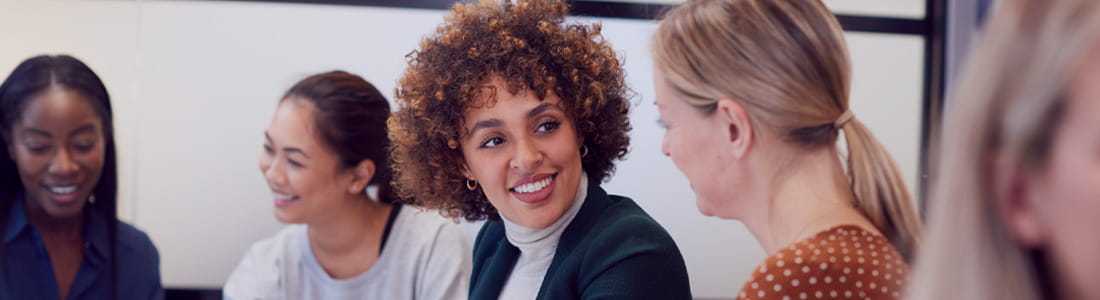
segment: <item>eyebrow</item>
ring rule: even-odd
[[[53,137],[53,135],[47,131],[34,128],[28,128],[24,129],[25,133],[43,136],[48,137]],[[87,131],[94,129],[94,125],[88,124],[90,125],[85,125],[71,131],[69,134],[71,136]]]
[[[478,121],[470,131],[473,132],[483,128],[499,127],[503,125],[502,123],[503,122],[498,119],[488,119],[490,120],[486,120]]]
[[[533,118],[542,113],[552,108],[556,108],[557,106],[553,104],[544,102],[527,113],[527,118],[529,119]]]
[[[299,153],[307,158],[310,158],[308,154],[305,153],[302,149],[294,147],[283,147],[282,149],[287,152],[294,152]],[[268,132],[265,131],[264,134],[266,139],[270,142],[274,143]]]
[[[499,127],[503,125],[502,121],[498,119],[490,119],[477,122],[470,131],[471,132],[477,131],[479,129],[495,127]],[[526,117],[529,119],[533,118],[546,111],[553,108],[557,107],[556,105],[548,103],[543,103],[528,112]]]

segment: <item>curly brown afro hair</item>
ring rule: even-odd
[[[558,96],[567,115],[574,120],[579,134],[588,150],[581,165],[591,180],[604,181],[613,171],[615,162],[627,154],[629,142],[629,98],[633,93],[625,84],[620,59],[600,34],[601,24],[564,24],[568,9],[565,2],[548,0],[510,1],[483,0],[479,3],[455,4],[435,33],[421,41],[420,49],[407,55],[409,66],[398,83],[397,94],[398,110],[388,122],[397,193],[404,201],[440,211],[444,216],[469,220],[498,219],[499,215],[480,190],[469,191],[465,186],[464,161],[458,142],[468,133],[462,126],[467,109],[493,104],[495,97],[485,97],[485,87],[492,78],[502,78],[510,94],[528,88],[542,101],[550,92]]]

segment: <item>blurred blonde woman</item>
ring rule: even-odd
[[[747,226],[770,257],[756,268],[738,296],[743,299],[818,299],[829,298],[896,299],[902,296],[908,270],[905,259],[920,240],[920,221],[907,190],[892,158],[848,107],[850,67],[843,34],[837,20],[820,1],[794,0],[692,0],[669,12],[658,29],[654,42],[656,102],[666,131],[661,149],[691,181],[701,214],[739,220]],[[842,131],[848,150],[846,163],[842,160],[836,143]]]
[[[1100,229],[1100,148],[1100,32],[1100,2],[1089,0],[1005,2],[990,23],[981,46],[974,52],[947,114],[943,142],[930,204],[928,241],[919,253],[910,299],[1100,299],[1100,238],[1095,230]]]

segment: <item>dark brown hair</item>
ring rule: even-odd
[[[288,90],[282,101],[292,98],[303,100],[312,104],[315,111],[315,124],[319,130],[322,142],[339,156],[339,167],[343,169],[352,168],[364,160],[371,160],[375,165],[375,172],[368,185],[375,185],[379,188],[377,200],[386,203],[394,203],[396,198],[392,186],[392,173],[386,153],[390,143],[387,133],[386,121],[390,115],[390,109],[388,101],[373,85],[356,75],[341,71],[332,71],[310,76],[300,81]]]
[[[613,163],[626,155],[629,142],[628,98],[631,92],[625,85],[620,61],[610,46],[600,35],[601,25],[563,24],[569,7],[562,1],[536,0],[518,2],[489,0],[478,3],[456,4],[435,33],[421,41],[420,49],[408,55],[409,66],[400,81],[397,94],[399,109],[389,123],[398,194],[407,201],[440,210],[445,216],[470,220],[495,219],[499,216],[481,191],[470,191],[465,187],[462,169],[464,160],[458,143],[466,133],[462,126],[464,113],[470,108],[493,104],[494,97],[485,97],[487,82],[494,78],[503,79],[510,94],[529,88],[541,100],[551,93],[561,99],[562,107],[577,125],[577,131],[588,151],[582,162],[584,170],[592,180],[603,181],[614,169]]]

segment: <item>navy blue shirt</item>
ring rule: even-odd
[[[0,269],[0,300],[17,299],[60,299],[59,290],[45,245],[37,228],[26,219],[22,197],[16,197],[3,234],[3,242],[6,248],[7,261],[10,265]],[[164,299],[164,292],[159,275],[159,254],[146,234],[128,224],[119,221],[117,239],[117,299]],[[107,222],[99,215],[86,208],[84,212],[83,231],[84,247],[83,258],[73,282],[67,299],[111,299],[112,291],[109,241]]]

